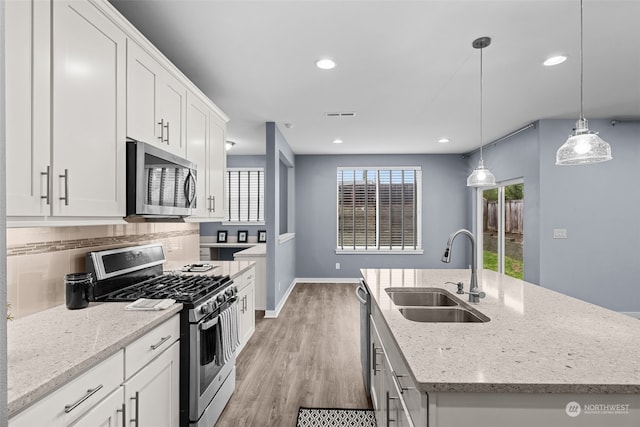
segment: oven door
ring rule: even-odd
[[[222,312],[216,312],[212,315],[206,317],[197,323],[190,324],[189,397],[189,419],[195,421],[199,419],[235,366],[235,344],[230,349],[226,340],[231,320],[235,325],[235,311],[228,307]]]

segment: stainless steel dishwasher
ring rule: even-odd
[[[367,396],[370,396],[370,355],[369,351],[370,345],[370,334],[369,317],[371,310],[371,300],[364,281],[361,281],[359,286],[356,289],[356,296],[360,303],[360,337],[361,361],[363,380]]]

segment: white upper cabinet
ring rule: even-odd
[[[5,3],[5,91],[6,113],[6,182],[7,216],[45,216],[50,214],[49,182],[50,176],[50,45],[50,13],[51,3],[46,1],[10,1]]]
[[[209,142],[209,111],[206,105],[190,92],[187,99],[186,128],[186,155],[187,159],[197,164],[197,174],[196,217],[205,218],[209,216],[207,201],[207,187],[206,183],[208,174],[207,171],[207,154]]]
[[[186,86],[168,72],[161,64],[134,41],[129,39],[127,49],[127,137],[153,144],[177,155],[185,157],[185,132],[187,93]]]
[[[198,165],[198,177],[197,209],[194,219],[225,220],[225,214],[226,149],[225,151],[226,123],[222,118],[194,94],[190,92],[188,95],[186,123],[187,158]]]
[[[126,38],[124,32],[87,0],[65,0],[53,2],[53,150],[52,203],[54,215],[71,216],[123,216],[125,212],[125,178]]]
[[[226,124],[222,118],[212,110],[209,115],[210,119],[210,140],[207,156],[208,164],[207,168],[208,172],[207,185],[207,206],[209,210],[209,217],[218,220],[226,220],[226,165]]]

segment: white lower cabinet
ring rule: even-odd
[[[172,346],[124,383],[125,397],[125,403],[127,410],[127,418],[134,426],[164,427],[179,426],[179,342],[175,342]]]
[[[78,418],[93,411],[94,406],[113,391],[120,387],[123,379],[124,352],[122,349],[95,367],[65,384],[54,392],[37,402],[29,408],[21,412],[9,420],[9,427],[24,427],[43,426],[52,427],[72,425]]]
[[[371,399],[374,407],[377,425],[387,427],[391,426],[398,427],[415,426],[407,408],[405,393],[412,388],[406,385],[402,385],[392,362],[391,354],[386,349],[372,316],[370,320],[370,338],[371,346],[370,351]]]
[[[133,425],[137,427],[179,427],[179,365],[180,354],[179,313],[91,369],[63,385],[55,391],[11,418],[8,423],[9,427],[31,427],[35,426],[58,427],[121,427]]]
[[[251,267],[248,271],[244,272],[240,277],[233,279],[238,289],[237,300],[237,306],[239,345],[236,354],[239,354],[255,331],[255,267]]]
[[[128,423],[124,401],[124,387],[121,386],[102,401],[96,405],[86,414],[71,425],[74,427],[126,427]]]

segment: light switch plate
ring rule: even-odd
[[[558,228],[553,230],[553,238],[556,239],[567,239],[567,229],[565,228]]]

